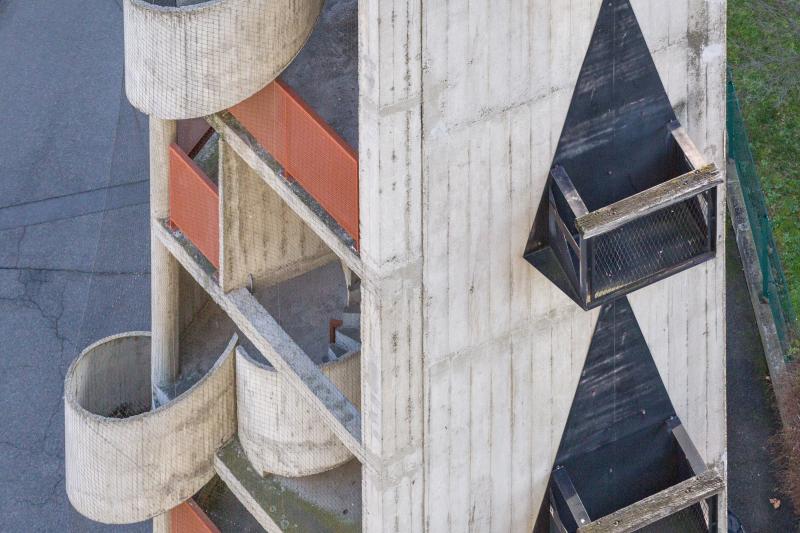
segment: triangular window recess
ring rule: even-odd
[[[706,465],[680,421],[627,298],[623,297],[602,307],[556,456],[548,491],[534,531],[584,532],[633,531],[651,523],[649,531],[716,531],[713,500],[723,487],[721,475]],[[685,492],[675,487],[705,485],[708,491],[689,491],[692,498],[675,505]],[[666,523],[652,524],[653,517],[666,517]]]
[[[715,254],[716,228],[716,188],[722,180],[713,164],[708,165],[677,120],[631,6],[629,0],[605,0],[602,6],[576,85],[550,173],[525,252],[525,258],[586,310],[712,258]]]

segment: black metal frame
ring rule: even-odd
[[[591,519],[578,493],[566,468],[562,466],[556,466],[552,473],[548,491],[549,499],[550,533],[579,533],[585,528],[590,529],[601,517]],[[665,421],[665,428],[672,436],[677,449],[678,467],[685,470],[687,478],[696,480],[697,476],[708,474],[709,470],[678,418],[674,416]],[[719,526],[718,505],[719,491],[699,502],[708,532],[716,532]],[[631,531],[631,523],[614,523],[614,528],[602,530],[611,533],[615,531]],[[637,501],[625,509],[633,509],[641,503]],[[682,507],[673,513],[681,512],[687,507]],[[565,513],[559,513],[559,508],[563,509]]]
[[[705,165],[700,153],[676,121],[667,126],[691,171],[635,195],[643,202],[653,202],[646,205],[635,205],[631,197],[590,213],[565,169],[557,165],[550,171],[551,183],[549,187],[548,242],[576,294],[577,299],[585,309],[590,309],[713,258],[716,254],[717,212],[717,187],[721,182],[714,165]],[[632,226],[633,223],[642,223],[645,217],[656,214],[683,202],[702,202],[705,220],[696,222],[704,224],[707,232],[704,252],[658,270],[637,280],[626,283],[600,296],[596,296],[593,280],[595,265],[595,243],[610,232]]]

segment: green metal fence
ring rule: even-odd
[[[779,254],[773,236],[772,227],[764,195],[752,152],[732,76],[731,68],[728,68],[727,83],[727,113],[728,157],[735,162],[753,235],[762,273],[762,297],[769,304],[784,353],[788,355],[790,346],[797,333],[797,320],[791,302]]]

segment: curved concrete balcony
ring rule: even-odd
[[[164,405],[151,410],[150,355],[150,338],[147,332],[129,332],[105,338],[85,349],[67,371],[65,383],[65,442],[66,488],[71,503],[80,513],[94,520],[106,523],[130,523],[149,519],[176,506],[196,493],[214,474],[212,462],[215,451],[234,436],[236,426],[234,360],[232,356],[236,341],[234,336],[209,372],[186,391]]]
[[[210,0],[192,5],[165,8],[147,0],[124,0],[124,17],[126,90],[129,101],[143,112],[164,119],[188,119],[212,114],[232,106],[251,96],[275,79],[297,54],[309,36],[322,8],[323,0]]]
[[[241,345],[236,351],[236,379],[238,436],[247,457],[255,470],[262,474],[275,474],[286,477],[308,476],[332,469],[350,460],[353,456],[332,431],[326,426],[315,408],[282,376],[272,367],[254,360]],[[356,407],[360,407],[360,352],[351,352],[321,366],[321,370]]]

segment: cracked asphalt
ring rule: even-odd
[[[0,114],[4,121],[0,133],[0,391],[0,532],[76,531],[149,531],[149,523],[126,527],[101,525],[83,518],[69,506],[64,485],[63,377],[66,369],[82,347],[99,338],[121,331],[149,328],[149,270],[147,120],[126,101],[123,88],[122,11],[118,0],[0,0]]]

